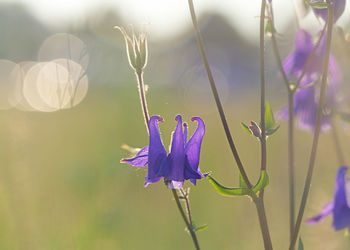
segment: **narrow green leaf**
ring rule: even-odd
[[[218,183],[215,179],[208,175],[209,181],[216,191],[220,194],[226,196],[238,196],[247,195],[251,194],[251,190],[247,188],[228,188]]]
[[[299,238],[298,250],[304,250],[304,246],[301,238]]]
[[[274,134],[280,127],[280,126],[279,124],[276,128],[267,130],[266,132],[266,136],[267,134],[268,136]]]
[[[254,189],[252,189],[254,193],[256,193],[261,190],[265,188],[269,183],[269,177],[265,169],[264,171],[262,171],[259,179],[257,183],[253,188]]]
[[[206,224],[198,227],[195,226],[194,229],[196,232],[203,231],[207,229],[208,227],[208,225]]]
[[[322,1],[310,1],[309,5],[310,3],[310,7],[311,6],[316,9],[327,9],[328,7],[328,3],[321,0]]]
[[[248,126],[242,122],[241,121],[241,125],[244,130],[250,135],[253,135],[252,132]]]
[[[267,131],[273,129],[274,129],[275,125],[275,121],[271,106],[269,102],[268,101],[265,105],[265,127]]]
[[[247,188],[248,190],[248,187],[244,180],[242,175],[240,173],[239,177],[240,175],[239,180],[239,187],[242,188]]]

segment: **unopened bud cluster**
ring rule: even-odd
[[[133,31],[132,36],[132,38],[127,34],[124,28],[117,26],[114,27],[118,29],[122,32],[122,33],[124,37],[126,44],[127,53],[130,66],[134,69],[136,73],[141,73],[146,66],[147,64],[148,51],[147,46],[147,40],[146,35],[142,32],[137,38],[134,33]]]

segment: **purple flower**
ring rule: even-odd
[[[334,196],[332,201],[328,203],[323,207],[322,212],[318,215],[311,218],[305,222],[309,224],[314,224],[324,219],[328,215],[332,214],[333,218],[333,222],[332,225],[335,230],[340,230],[346,228],[350,229],[350,181],[349,177],[346,177],[345,174],[348,168],[349,167],[343,166],[338,170],[336,180],[335,191]]]
[[[298,120],[298,124],[301,129],[310,130],[314,130],[316,123],[317,112],[318,108],[319,96],[318,92],[319,88],[316,86],[307,86],[320,79],[322,70],[324,54],[326,42],[326,35],[323,36],[319,46],[316,50],[311,61],[307,63],[309,57],[314,49],[314,45],[310,34],[301,28],[296,34],[295,43],[295,50],[286,57],[283,63],[283,67],[291,81],[295,81],[300,77],[306,66],[308,66],[300,83],[300,89],[298,89],[294,96],[294,113]],[[329,63],[329,79],[327,87],[327,94],[324,109],[331,108],[336,105],[336,90],[341,78],[339,68],[337,63],[333,56],[330,56]],[[330,121],[330,114],[325,112],[324,111],[322,121],[322,131],[325,131],[331,128]],[[279,117],[284,120],[289,118],[288,112],[288,108],[285,107],[279,111]]]
[[[334,8],[333,18],[333,22],[336,22],[340,16],[341,16],[344,11],[345,7],[345,0],[333,0]],[[314,13],[325,21],[327,21],[328,15],[328,8],[319,9],[317,8],[313,8]]]
[[[189,141],[187,141],[187,124],[182,122],[182,117],[179,115],[176,116],[177,125],[173,134],[170,152],[168,155],[165,149],[159,132],[158,121],[163,122],[163,118],[156,116],[151,116],[149,123],[149,133],[150,137],[149,141],[149,145],[140,150],[133,158],[126,159],[122,159],[120,163],[127,163],[133,166],[142,167],[148,166],[148,172],[145,179],[145,187],[150,183],[158,182],[162,177],[169,182],[169,187],[174,188],[182,188],[185,180],[190,180],[195,185],[197,179],[201,179],[204,175],[200,172],[199,167],[200,152],[202,140],[205,133],[205,126],[203,120],[199,117],[192,117],[191,121],[197,121],[198,125],[196,130],[193,134]]]

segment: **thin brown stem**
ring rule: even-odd
[[[200,250],[199,243],[196,235],[195,230],[192,225],[187,218],[183,208],[182,206],[178,195],[176,189],[171,189],[176,203],[180,213],[184,221],[189,232],[191,236],[196,249],[196,250]]]
[[[289,211],[290,239],[292,239],[292,235],[294,230],[295,216],[295,189],[294,185],[295,181],[294,153],[294,92],[291,90],[289,81],[285,71],[283,67],[282,61],[278,47],[275,31],[274,17],[272,4],[270,4],[270,17],[272,29],[272,35],[271,37],[274,54],[276,59],[279,70],[282,75],[283,81],[286,87],[288,95],[288,112],[289,116],[288,125],[288,162],[289,184]]]
[[[220,99],[216,86],[209,64],[201,37],[195,12],[193,2],[192,0],[188,0],[189,7],[193,24],[194,29],[197,41],[203,61],[208,77],[211,88],[216,104],[228,142],[234,158],[236,162],[239,169],[241,175],[248,187],[251,188],[252,186],[251,182],[250,182],[243,165],[240,158],[232,137],[222,105]]]
[[[136,72],[137,79],[138,83],[140,99],[143,113],[147,129],[148,132],[149,114],[147,104],[145,91],[143,79],[143,73],[142,71],[140,72]]]
[[[292,239],[290,244],[289,249],[290,250],[294,249],[299,233],[309,193],[314,169],[316,156],[318,145],[319,137],[321,129],[322,117],[322,113],[323,107],[325,100],[327,84],[328,73],[330,50],[331,40],[332,36],[333,22],[333,8],[334,10],[333,2],[327,0],[328,6],[327,34],[327,38],[325,55],[324,57],[322,79],[321,86],[320,95],[317,114],[316,124],[312,146],[309,164],[308,170],[305,182],[304,189],[300,206],[296,222]]]

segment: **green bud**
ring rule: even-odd
[[[126,44],[127,53],[130,66],[137,72],[142,72],[142,71],[145,67],[147,63],[148,52],[147,45],[147,39],[145,35],[146,34],[141,33],[137,38],[134,33],[133,31],[132,36],[132,38],[127,34],[124,28],[117,26],[114,27],[118,29],[119,29],[124,37]]]

